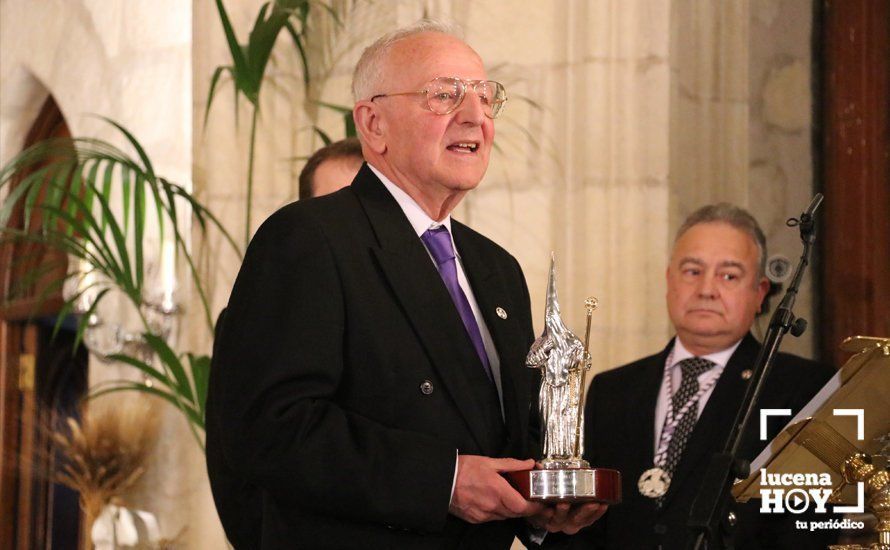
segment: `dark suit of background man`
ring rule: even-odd
[[[355,119],[366,162],[350,186],[330,195],[288,205],[266,220],[252,241],[235,284],[217,340],[208,401],[207,438],[208,467],[215,500],[228,536],[237,547],[288,548],[507,548],[525,526],[520,516],[551,530],[575,531],[602,515],[598,505],[553,509],[526,502],[499,473],[533,467],[530,413],[536,380],[523,361],[533,337],[528,291],[517,260],[492,242],[448,215],[466,193],[478,185],[487,168],[503,87],[487,80],[481,59],[471,48],[436,23],[425,22],[386,36],[365,51],[354,73]],[[239,521],[236,502],[245,487],[258,487],[262,502],[256,523]]]
[[[624,502],[610,509],[602,520],[576,537],[573,547],[621,549],[685,549],[687,516],[712,453],[721,451],[743,395],[760,346],[749,331],[770,285],[764,276],[766,252],[764,235],[753,217],[742,209],[724,203],[702,208],[690,215],[678,232],[667,271],[667,306],[677,336],[661,352],[594,377],[589,391],[586,414],[586,438],[590,463],[622,471]],[[785,549],[824,548],[832,533],[796,531],[793,515],[774,516],[758,514],[759,500],[737,507],[738,521],[736,549],[779,548]],[[796,413],[832,375],[831,369],[793,355],[778,354],[758,408],[790,408]],[[667,493],[661,499],[644,497],[637,486],[641,475],[654,466],[655,454],[670,406],[678,407],[700,391],[704,393],[688,410],[694,414],[684,446],[678,423],[665,460],[671,479]],[[763,448],[756,420],[747,430],[741,456],[751,461]],[[770,440],[781,428],[781,421],[771,426]],[[673,401],[667,387],[679,398]],[[672,379],[664,378],[667,368]]]

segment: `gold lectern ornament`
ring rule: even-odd
[[[534,470],[512,472],[507,475],[515,487],[529,500],[582,502],[587,501],[614,504],[621,501],[621,478],[619,471],[592,467],[583,459],[584,397],[586,373],[591,367],[591,357],[588,348],[592,312],[597,306],[596,298],[588,298],[585,302],[587,317],[586,337],[584,344],[566,327],[561,318],[556,286],[555,256],[552,257],[548,284],[544,332],[531,346],[526,361],[526,366],[541,370],[542,380],[539,395],[539,408],[542,436],[543,456]]]

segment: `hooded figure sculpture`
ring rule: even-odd
[[[542,372],[542,380],[539,397],[539,406],[543,436],[543,468],[579,467],[583,448],[583,418],[578,407],[582,396],[582,371],[589,367],[588,355],[582,342],[566,327],[561,318],[557,295],[555,265],[555,254],[551,259],[545,314],[545,328],[541,336],[537,338],[531,347],[526,360],[526,365],[531,368],[539,368]]]

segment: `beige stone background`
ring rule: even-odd
[[[766,230],[771,250],[795,260],[800,251],[797,233],[783,226],[786,218],[799,214],[812,194],[810,44],[812,2],[808,0],[476,0],[329,0],[341,14],[340,26],[324,15],[316,16],[310,40],[313,85],[305,92],[296,51],[286,35],[277,45],[261,98],[252,228],[278,207],[296,198],[300,159],[322,144],[310,127],[318,124],[336,139],[344,135],[339,116],[309,100],[348,104],[350,71],[363,46],[382,32],[429,14],[459,24],[488,65],[490,76],[505,83],[512,100],[497,124],[497,152],[482,185],[460,205],[454,215],[514,252],[526,272],[539,329],[550,250],[558,256],[560,299],[570,326],[583,330],[583,299],[594,294],[602,305],[594,315],[592,347],[596,370],[603,370],[659,350],[671,334],[664,305],[664,269],[673,232],[686,214],[704,203],[727,199],[750,208]],[[159,173],[192,189],[238,238],[243,232],[249,110],[242,99],[236,127],[231,85],[223,80],[205,128],[203,117],[213,67],[227,63],[228,53],[214,2],[205,0],[0,0],[0,161],[7,162],[21,147],[24,135],[48,94],[54,95],[74,135],[121,140],[89,114],[101,114],[123,123],[143,142]],[[158,514],[165,535],[182,534],[189,548],[225,548],[209,493],[201,453],[175,412],[165,411],[163,442],[135,503]],[[239,262],[218,240],[195,237],[193,244],[217,311],[224,306]],[[208,353],[211,341],[187,293],[179,343],[181,349]],[[226,4],[240,40],[244,41],[262,0],[228,0]],[[784,349],[812,357],[812,329],[802,339],[786,338]],[[123,375],[126,369],[93,362],[91,382]],[[808,280],[796,307],[800,315],[812,318],[813,296]]]

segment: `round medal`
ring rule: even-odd
[[[640,477],[638,483],[638,490],[642,495],[653,499],[662,497],[667,493],[671,480],[670,475],[663,469],[659,467],[654,467],[645,471]]]

